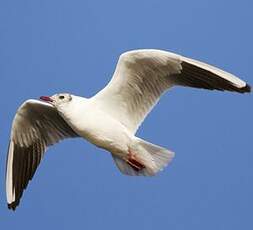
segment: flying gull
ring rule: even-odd
[[[23,192],[32,178],[47,148],[52,145],[66,138],[82,137],[93,144],[110,152],[119,170],[124,174],[134,176],[152,176],[164,168],[175,157],[173,152],[135,136],[137,130],[147,115],[155,105],[163,93],[174,86],[186,86],[211,90],[232,91],[242,93],[250,92],[252,88],[242,80],[227,72],[199,61],[161,50],[134,50],[122,54],[119,59],[113,77],[106,87],[91,98],[86,98],[64,93],[56,94],[52,96],[40,96],[41,101],[31,99],[24,102],[18,109],[13,121],[8,152],[6,174],[6,189],[8,208],[14,210],[18,206]]]

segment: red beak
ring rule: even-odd
[[[41,95],[40,100],[47,102],[53,102],[53,100],[48,96],[42,96]]]

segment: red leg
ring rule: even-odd
[[[135,171],[139,171],[145,168],[145,166],[137,160],[136,159],[134,155],[131,151],[132,150],[129,150],[129,154],[127,156],[126,161]]]

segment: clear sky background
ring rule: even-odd
[[[139,136],[151,142],[168,148],[176,152],[176,156],[171,165],[154,178],[142,178],[128,177],[121,174],[112,161],[110,154],[80,139],[65,141],[49,149],[33,180],[24,194],[20,205],[15,212],[9,211],[6,205],[4,177],[6,154],[12,119],[18,107],[24,100],[58,92],[70,92],[74,94],[89,97],[104,87],[111,77],[119,55],[124,51],[140,48],[157,48],[175,52],[213,64],[230,72],[253,84],[253,73],[252,69],[253,51],[252,40],[253,4],[251,0],[232,1],[210,0],[161,1],[157,0],[130,0],[126,1],[112,0],[103,1],[93,0],[9,0],[0,2],[0,174],[0,229],[62,229],[171,229],[175,230],[190,229],[230,229],[253,229],[253,171],[252,122],[253,112],[252,103],[253,96],[185,88],[176,88],[166,94],[148,117],[138,132]]]

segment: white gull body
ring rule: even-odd
[[[6,173],[6,190],[8,207],[14,210],[18,205],[23,192],[32,178],[48,146],[54,144],[63,139],[73,137],[82,137],[97,146],[108,150],[111,154],[121,172],[127,175],[137,175],[152,176],[165,167],[174,157],[174,153],[162,147],[149,143],[134,135],[142,122],[157,102],[163,93],[172,87],[177,85],[208,89],[233,91],[241,93],[250,92],[250,86],[235,76],[210,65],[169,52],[158,50],[136,50],[124,53],[120,57],[114,75],[106,87],[91,98],[85,98],[68,94],[57,94],[50,97],[40,97],[46,102],[35,100],[28,100],[21,105],[16,114],[13,121],[8,153]]]

